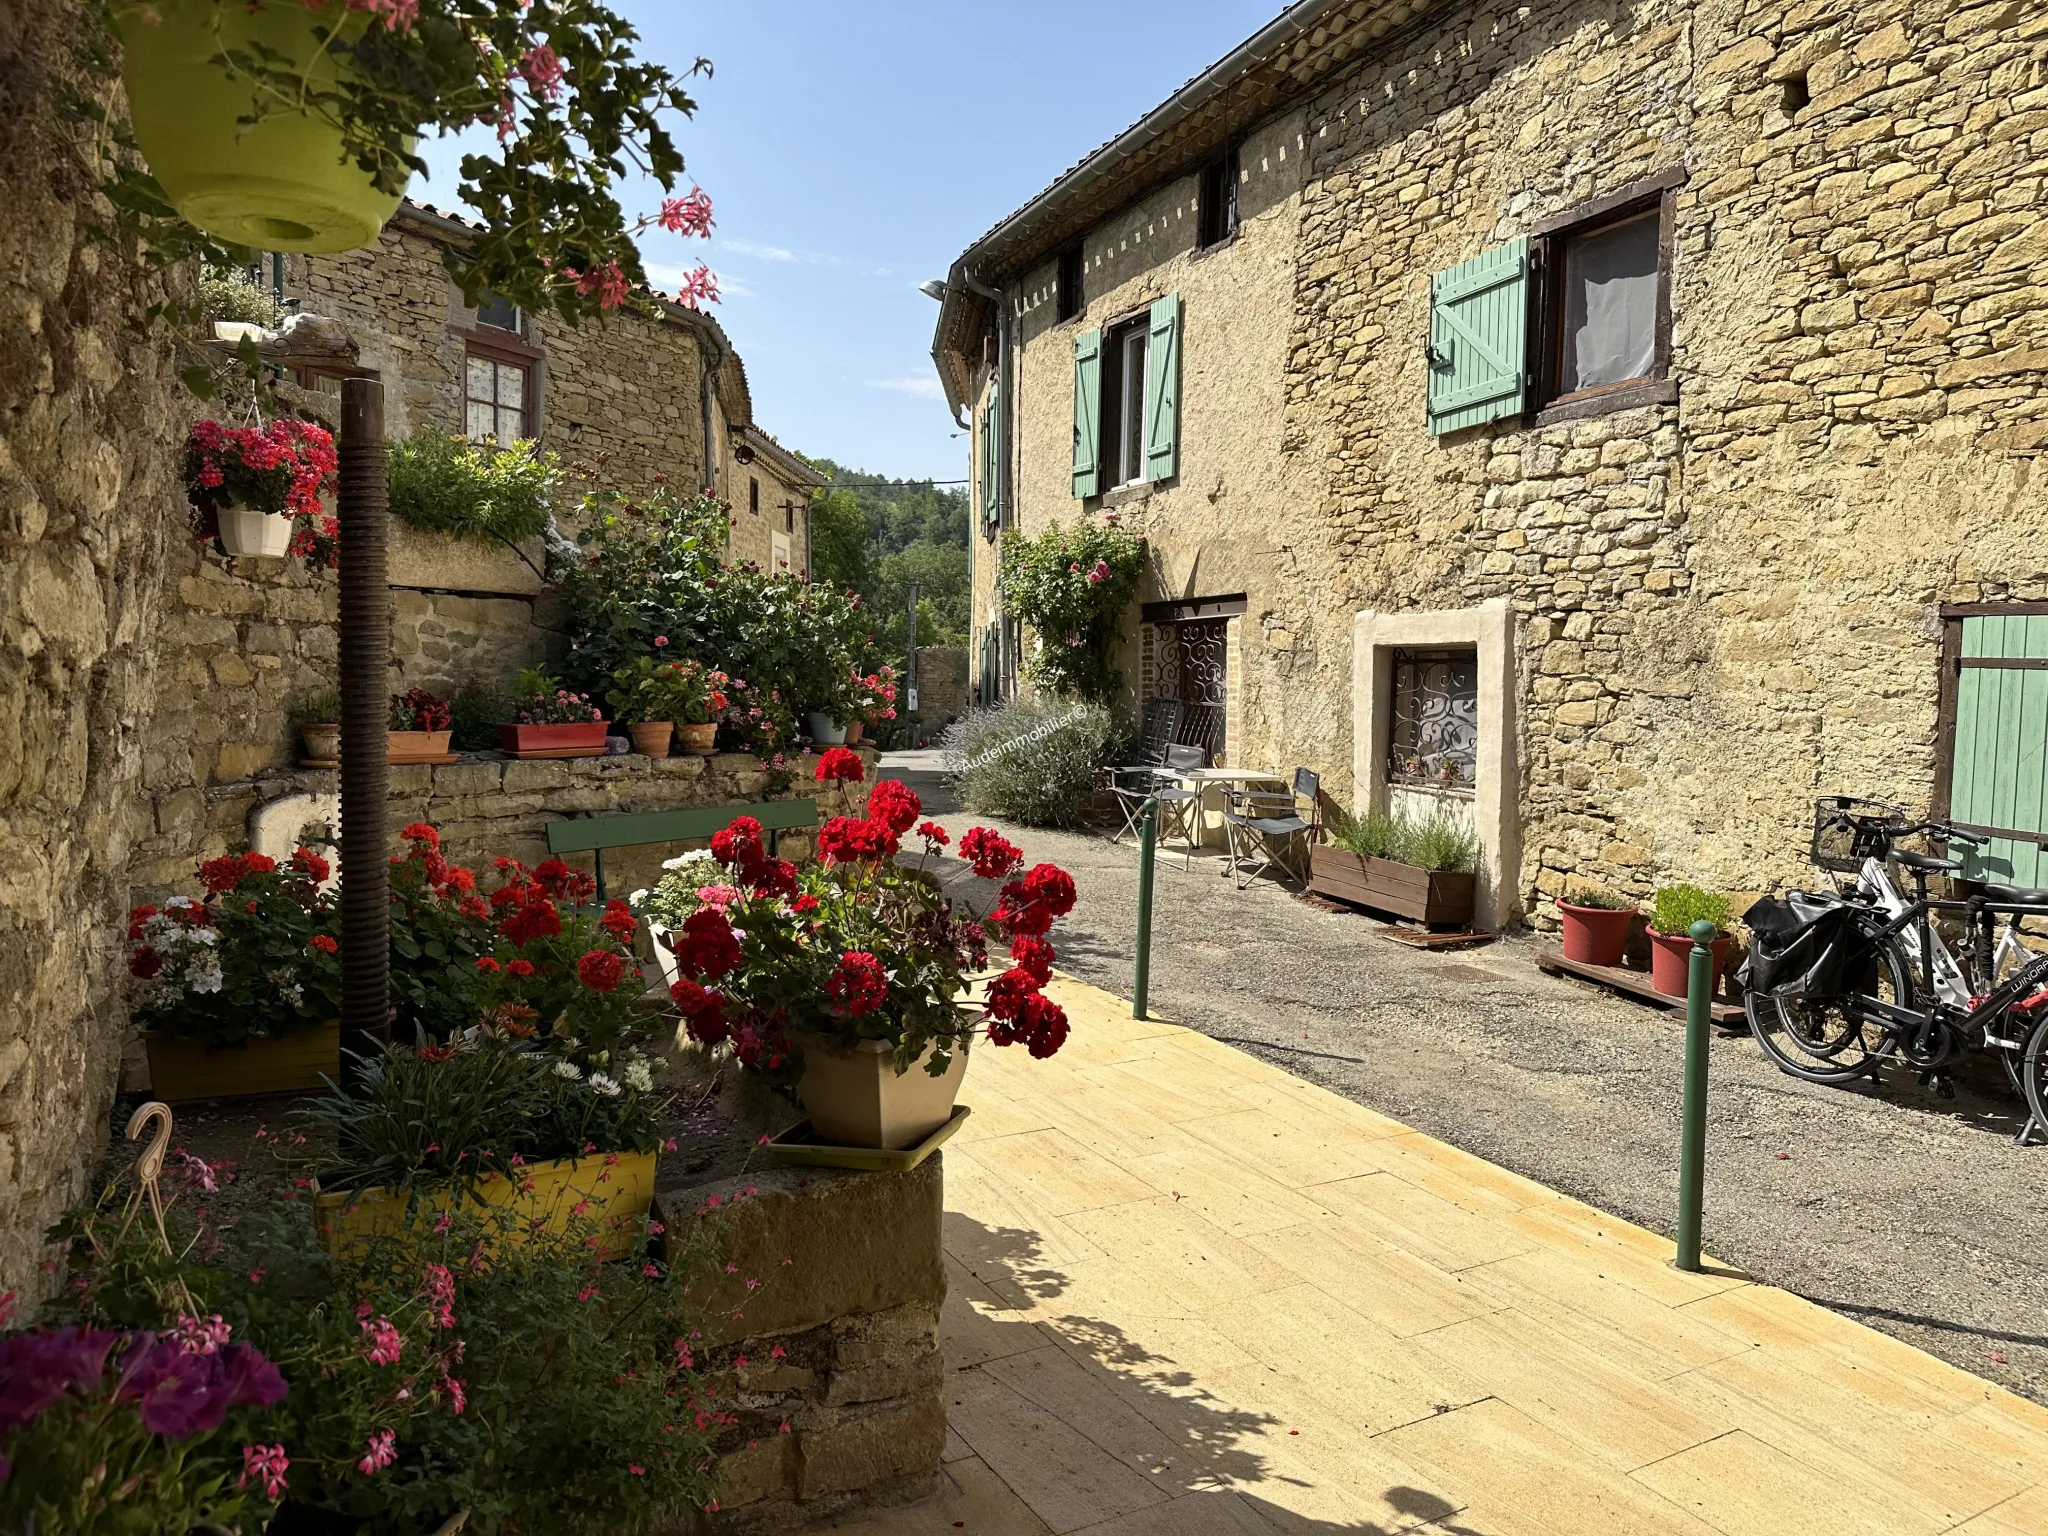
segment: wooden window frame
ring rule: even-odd
[[[1528,383],[1531,425],[1541,426],[1678,400],[1677,382],[1671,376],[1672,286],[1675,258],[1675,194],[1689,179],[1683,167],[1674,167],[1639,180],[1536,225],[1530,232],[1530,257],[1535,288],[1529,308]],[[1566,394],[1559,393],[1564,342],[1562,265],[1565,242],[1652,211],[1658,214],[1658,284],[1653,326],[1653,358],[1650,372],[1642,377]]]
[[[1218,156],[1204,165],[1198,173],[1196,250],[1198,254],[1221,249],[1234,242],[1241,224],[1239,193],[1241,175],[1241,144],[1232,143]]]
[[[1150,307],[1148,303],[1103,324],[1100,362],[1098,460],[1098,496],[1108,496],[1146,484],[1142,432],[1137,446],[1138,470],[1132,478],[1122,478],[1125,467],[1122,462],[1124,393],[1129,381],[1123,378],[1123,343],[1135,328],[1145,335],[1148,357],[1150,345]],[[1108,465],[1114,459],[1118,478],[1111,480]],[[1141,377],[1137,382],[1141,400],[1146,381]]]
[[[1963,669],[1962,622],[1972,617],[2048,616],[2048,602],[2005,602],[1974,604],[1942,604],[1938,610],[1941,627],[1937,705],[1936,754],[1930,798],[1930,817],[1947,821],[1951,815],[1961,673]],[[2026,832],[1958,822],[1952,824],[1964,831],[2014,841],[2033,841],[2048,848],[2048,833]],[[2048,670],[2048,659],[1984,659],[1977,662],[1979,666]]]
[[[1058,323],[1067,323],[1084,318],[1087,306],[1085,251],[1082,242],[1077,240],[1062,248],[1056,255],[1056,315]]]
[[[462,427],[466,436],[469,402],[466,360],[471,356],[523,367],[522,415],[528,439],[540,439],[542,428],[543,375],[546,353],[516,333],[486,326],[482,327],[451,327],[451,332],[463,342],[464,364],[461,376],[463,409]]]

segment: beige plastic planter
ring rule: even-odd
[[[967,1067],[968,1051],[956,1048],[949,1069],[936,1079],[925,1070],[931,1049],[901,1075],[895,1069],[892,1046],[882,1041],[864,1041],[848,1050],[837,1049],[820,1036],[802,1035],[798,1042],[804,1051],[804,1067],[797,1090],[818,1139],[842,1147],[865,1147],[895,1150],[919,1144],[951,1118],[956,1097]]]

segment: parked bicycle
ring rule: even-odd
[[[1987,884],[1959,898],[1930,898],[1928,880],[1961,871],[1961,860],[1899,848],[1899,842],[1918,835],[1944,845],[1980,846],[1983,839],[1942,821],[1910,819],[1898,806],[1832,795],[1816,802],[1812,858],[1836,878],[1836,890],[1761,900],[1745,916],[1755,938],[1741,973],[1749,1025],[1761,1048],[1788,1074],[1821,1083],[1846,1083],[1895,1061],[1913,1067],[1935,1091],[1952,1096],[1951,1069],[1966,1049],[1991,1049],[2039,1125],[2048,1130],[2048,959],[2022,942],[2027,917],[2048,918],[2048,890]],[[1934,920],[1939,913],[1958,917],[1965,937],[1960,954],[1951,950]],[[1915,889],[1911,900],[1890,879],[1893,864],[1905,871]]]

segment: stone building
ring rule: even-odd
[[[976,547],[975,614],[990,682],[1007,689],[1028,645],[995,600],[996,531],[1113,515],[1149,536],[1152,563],[1122,651],[1128,697],[1181,696],[1203,745],[1242,765],[1316,768],[1334,802],[1449,808],[1481,837],[1483,918],[1548,922],[1548,898],[1581,883],[1639,896],[1677,876],[1738,893],[1799,877],[1816,793],[1838,791],[1928,807],[1997,833],[1977,871],[2035,882],[2048,704],[2048,499],[2036,463],[2048,443],[2048,13],[2015,0],[1533,0],[1303,0],[994,228],[951,271],[934,351],[949,400],[972,415],[988,537]]]

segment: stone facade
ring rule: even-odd
[[[1180,476],[1109,509],[1149,535],[1156,555],[1146,601],[1245,592],[1230,712],[1248,763],[1319,768],[1332,798],[1351,805],[1363,726],[1352,717],[1357,615],[1472,613],[1499,599],[1512,610],[1507,821],[1480,833],[1509,859],[1510,913],[1547,921],[1547,897],[1578,881],[1638,896],[1676,876],[1741,893],[1801,878],[1813,795],[1832,790],[1927,806],[1947,751],[1938,729],[1940,606],[2048,599],[2040,542],[2048,511],[2035,459],[2048,444],[2048,199],[2048,21],[2031,5],[1889,0],[1848,8],[1804,0],[1458,3],[1351,56],[1251,135],[1243,154],[1247,186],[1285,143],[1300,181],[1252,198],[1236,241],[1196,255],[1185,178],[1088,234],[1088,313],[1062,327],[1045,320],[1046,268],[1020,275],[1009,294],[1022,331],[1016,518],[1029,531],[1084,510],[1067,492],[1072,335],[1155,293],[1179,291],[1185,317]],[[1671,188],[1669,398],[1593,416],[1553,411],[1433,438],[1424,419],[1431,276],[1608,195],[1662,174]]]
[[[168,564],[183,522],[178,448],[183,432],[171,347],[162,328],[145,335],[143,315],[170,294],[92,231],[107,215],[81,144],[90,128],[64,116],[73,46],[73,6],[62,0],[20,0],[0,13],[0,156],[9,216],[0,227],[0,1289],[32,1299],[43,1287],[41,1234],[66,1207],[88,1193],[89,1170],[103,1148],[126,1014],[120,1000],[130,855],[151,829],[142,784],[153,700],[166,679],[158,659]]]
[[[939,732],[966,713],[972,700],[969,683],[969,660],[967,650],[959,646],[919,646],[916,669],[919,699],[917,715],[920,731],[929,738],[936,739]]]

